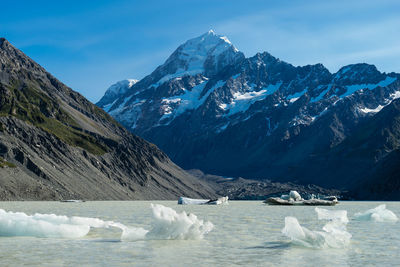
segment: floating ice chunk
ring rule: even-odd
[[[193,214],[186,214],[186,212],[178,213],[171,208],[151,204],[154,218],[154,222],[150,231],[139,227],[129,227],[121,223],[110,221],[104,221],[96,218],[59,216],[54,214],[40,214],[30,215],[20,212],[6,212],[0,208],[0,236],[28,236],[39,237],[62,238],[78,238],[86,236],[89,232],[91,227],[96,228],[105,228],[114,227],[122,229],[121,240],[126,241],[130,241],[154,239],[202,239],[206,233],[210,232],[213,228],[213,224],[199,219]]]
[[[356,220],[365,221],[386,222],[394,222],[398,221],[398,217],[391,211],[387,209],[385,204],[382,204],[375,208],[371,209],[368,210],[364,212],[360,212],[355,214],[354,217]]]
[[[300,194],[296,191],[292,190],[291,192],[290,190],[289,197],[290,198],[294,200],[294,201],[298,201],[302,200],[302,198]]]
[[[152,229],[149,232],[141,228],[128,228],[123,231],[122,240],[129,241],[133,241],[143,239],[157,240],[162,239],[201,239],[209,232],[213,229],[213,224],[210,222],[204,222],[203,220],[199,220],[195,214],[187,214],[183,210],[180,214],[171,208],[156,204],[151,204],[154,220]]]
[[[290,199],[289,195],[285,194],[282,194],[280,198],[285,200],[289,200]]]
[[[317,213],[319,221],[320,220],[329,220],[334,221],[332,220],[337,220],[343,223],[343,224],[347,224],[349,221],[347,215],[347,211],[345,210],[329,210],[321,208],[316,207],[315,210]]]
[[[318,208],[315,209],[318,215],[318,219],[323,220],[330,220],[323,228],[322,231],[313,231],[301,226],[295,217],[285,217],[285,226],[282,230],[283,234],[291,239],[294,244],[306,247],[315,248],[341,248],[345,247],[350,243],[351,235],[346,229],[346,225],[348,222],[347,215],[347,211],[342,210],[334,211]]]
[[[7,212],[1,209],[0,210],[0,236],[25,236],[42,237],[65,238],[78,238],[87,235],[90,230],[90,227],[109,227],[114,222],[106,222],[96,218],[76,217],[59,216],[54,214],[40,214],[30,215],[20,212]]]
[[[184,197],[180,197],[178,200],[178,204],[185,205],[198,205],[205,204],[211,200],[209,199],[193,199]]]
[[[324,233],[317,231],[311,231],[306,228],[301,226],[298,221],[295,217],[285,217],[285,226],[282,230],[283,234],[291,239],[294,244],[307,247],[311,247],[311,248],[315,247],[320,248],[324,247],[325,242]]]
[[[149,231],[139,227],[128,227],[120,223],[114,223],[112,226],[119,228],[122,230],[121,239],[123,241],[133,241],[142,240],[146,239],[146,235]]]

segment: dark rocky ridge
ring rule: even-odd
[[[291,190],[295,190],[300,193],[303,198],[309,198],[312,194],[316,197],[321,198],[325,196],[336,196],[340,199],[345,199],[349,198],[348,192],[344,192],[336,189],[328,189],[318,186],[310,184],[306,185],[302,185],[291,182],[286,183],[274,182],[267,180],[256,180],[241,178],[230,178],[214,175],[205,174],[199,170],[189,170],[187,171],[199,179],[206,182],[216,190],[217,194],[224,196],[228,196],[230,200],[264,200],[270,197],[278,197],[284,194],[288,194]]]
[[[70,199],[102,200],[111,199],[175,199],[182,194],[191,197],[212,197],[216,196],[213,190],[182,170],[154,145],[130,133],[106,113],[91,103],[78,93],[67,87],[19,50],[14,47],[2,37],[0,41],[0,155],[1,159],[0,170],[0,200],[47,200]]]
[[[382,131],[387,134],[374,134],[366,143],[367,130],[374,125],[377,118],[395,103],[400,96],[400,75],[396,73],[381,73],[375,66],[363,63],[345,66],[335,73],[331,73],[321,64],[297,67],[276,58],[265,52],[245,59],[240,52],[229,46],[229,60],[222,60],[217,71],[204,64],[202,70],[195,73],[188,70],[180,71],[166,66],[190,65],[190,61],[182,62],[179,47],[165,63],[133,86],[108,106],[102,103],[101,107],[134,133],[156,144],[181,166],[187,169],[200,169],[205,172],[232,177],[245,177],[251,179],[269,179],[282,182],[292,181],[349,190],[364,198],[374,195],[358,192],[365,189],[364,182],[368,181],[371,189],[376,182],[388,181],[389,185],[378,190],[373,198],[384,198],[399,199],[399,189],[390,190],[397,187],[399,179],[394,173],[397,161],[395,145],[399,140],[397,127],[389,134],[382,125],[376,128],[376,133]],[[389,125],[397,117],[388,113],[385,117]],[[222,37],[208,33],[200,37],[213,39]],[[206,45],[200,40],[197,44],[200,52]],[[195,57],[197,50],[193,50],[190,58]],[[390,145],[384,144],[386,139],[392,140]],[[359,153],[351,153],[347,151],[364,151]],[[388,171],[382,166],[392,166]]]

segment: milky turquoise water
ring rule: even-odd
[[[122,223],[127,226],[142,227],[149,230],[154,219],[150,207],[150,203],[158,203],[172,208],[176,210],[194,213],[200,219],[208,220],[214,224],[214,229],[201,240],[145,240],[132,242],[120,241],[121,230],[115,228],[91,230],[84,238],[72,239],[21,237],[0,237],[0,266],[133,266],[233,266],[237,265],[248,266],[398,266],[400,262],[400,222],[390,223],[351,220],[354,214],[377,206],[384,202],[343,202],[336,206],[327,209],[346,209],[350,220],[346,230],[352,234],[350,245],[346,248],[336,249],[312,249],[293,245],[281,232],[286,216],[295,216],[301,224],[311,230],[321,230],[325,222],[319,221],[313,207],[268,206],[258,201],[231,201],[227,206],[178,206],[174,201],[133,201],[131,202],[95,202],[73,203],[49,202],[0,202],[0,210],[24,212],[28,214],[40,213],[73,216],[93,217]],[[386,202],[387,208],[400,216],[400,202]]]

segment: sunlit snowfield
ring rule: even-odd
[[[157,240],[121,241],[121,230],[116,227],[93,229],[83,238],[0,237],[0,266],[38,265],[45,266],[127,266],[131,265],[146,266],[208,266],[212,265],[225,266],[239,265],[256,266],[395,266],[400,263],[400,222],[355,221],[352,215],[378,206],[383,202],[342,202],[338,205],[326,209],[347,210],[349,221],[346,229],[352,236],[349,246],[345,248],[306,248],[294,244],[280,232],[285,227],[285,216],[295,216],[301,225],[311,230],[321,230],[326,222],[318,220],[314,207],[267,206],[259,201],[230,201],[229,205],[215,206],[178,206],[175,202],[143,201],[133,202],[96,202],[74,203],[48,202],[0,202],[0,210],[24,212],[29,215],[36,213],[91,217],[114,221],[129,226],[151,229],[154,221],[150,203],[158,203],[172,208],[179,212],[184,211],[195,214],[199,219],[212,222],[215,228],[200,240]],[[387,208],[400,216],[400,202],[386,202]]]

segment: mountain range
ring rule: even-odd
[[[175,199],[182,195],[193,197],[216,197],[215,191],[177,166],[160,150],[154,145],[132,134],[101,109],[62,83],[22,52],[14,47],[5,38],[0,38],[0,200],[52,200],[75,199],[98,200],[123,199]],[[125,91],[115,88],[115,94],[121,94]],[[134,84],[135,81],[129,81],[127,85]]]
[[[379,72],[374,65],[364,63],[348,65],[333,74],[321,64],[302,66],[294,66],[265,52],[247,58],[225,37],[210,31],[180,45],[163,64],[139,81],[129,80],[119,82],[108,89],[105,95],[97,104],[129,130],[161,148],[172,160],[185,169],[199,169],[206,173],[227,176],[254,179],[269,179],[280,182],[312,183],[323,186],[349,190],[358,198],[400,199],[399,157],[400,133],[399,122],[400,74]]]

